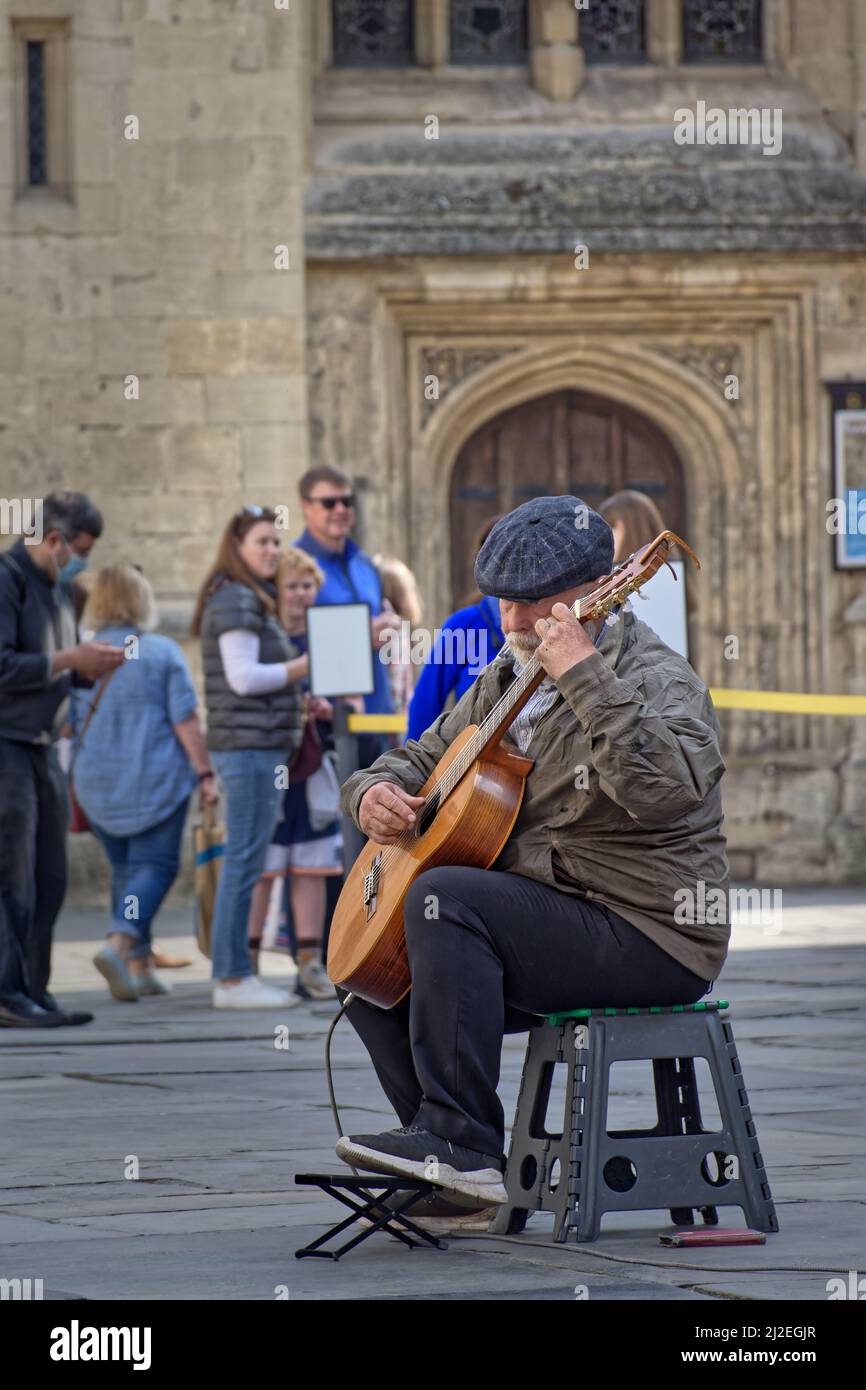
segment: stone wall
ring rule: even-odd
[[[72,198],[35,188],[17,196],[11,139],[0,149],[0,353],[3,495],[33,496],[62,483],[87,490],[105,511],[107,527],[97,555],[106,560],[127,554],[142,564],[165,601],[187,608],[229,514],[242,502],[293,501],[292,483],[307,464],[301,192],[306,158],[308,60],[301,5],[287,10],[206,0],[5,0],[0,7],[0,102],[6,117],[12,113],[13,57],[8,16],[72,14],[69,60],[72,149]],[[128,115],[139,118],[139,139],[123,138]],[[139,399],[125,399],[125,378],[137,375]],[[289,269],[275,268],[275,246],[287,246]]]
[[[866,254],[599,256],[581,273],[567,257],[411,258],[311,263],[308,281],[311,442],[313,459],[337,459],[384,480],[366,543],[406,559],[418,577],[426,626],[437,626],[449,612],[449,480],[461,446],[482,423],[521,401],[567,386],[609,396],[642,411],[670,436],[685,466],[688,538],[703,559],[693,660],[708,684],[738,688],[863,693],[863,574],[834,571],[825,510],[833,491],[826,380],[866,379]],[[859,720],[726,712],[721,715],[729,764],[726,805],[732,865],[745,878],[768,883],[862,880],[866,864],[866,722]],[[431,366],[443,372],[438,403],[425,400],[424,383]],[[725,401],[724,378],[733,369],[741,380],[740,400]],[[739,638],[739,657],[728,661],[724,642],[732,634]]]
[[[0,5],[0,108],[7,135],[0,147],[0,494],[33,498],[61,484],[87,490],[105,513],[106,529],[94,562],[128,558],[140,563],[156,587],[165,631],[185,634],[195,593],[229,515],[243,503],[295,503],[295,480],[307,465],[302,198],[309,129],[307,8],[212,0],[4,0]],[[15,50],[9,19],[72,17],[68,49],[68,110],[71,135],[71,193],[18,189],[15,159]],[[88,835],[71,840],[72,902],[106,894],[102,856]],[[138,140],[123,137],[129,115],[139,118]],[[124,398],[128,375],[139,377],[138,399]],[[275,268],[277,246],[288,249],[288,269]]]

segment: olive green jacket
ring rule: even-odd
[[[701,979],[714,980],[721,971],[728,947],[728,878],[720,787],[724,766],[719,747],[720,730],[708,691],[686,660],[672,651],[628,609],[605,633],[599,649],[556,680],[559,695],[536,723],[526,754],[535,760],[513,830],[491,869],[519,874],[609,906]],[[359,801],[373,784],[387,779],[415,795],[458,733],[469,723],[480,723],[515,677],[512,654],[505,646],[450,712],[441,715],[419,739],[385,753],[369,768],[354,773],[342,787],[343,808],[356,824]]]

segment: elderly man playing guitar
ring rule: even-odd
[[[346,1013],[365,1045],[402,1127],[379,1134],[346,1136],[336,1145],[339,1157],[363,1169],[413,1177],[434,1176],[441,1190],[412,1210],[434,1229],[483,1229],[496,1203],[504,1202],[504,1113],[497,1094],[503,1034],[529,1029],[543,1015],[582,1006],[644,1006],[694,1002],[710,990],[724,963],[729,937],[726,912],[704,912],[705,902],[727,901],[728,874],[722,825],[720,732],[708,691],[689,664],[624,607],[613,622],[580,622],[571,606],[595,589],[612,568],[613,536],[606,522],[575,496],[533,498],[497,522],[475,560],[478,589],[499,598],[506,644],[453,709],[439,717],[422,735],[348,778],[342,793],[345,811],[377,847],[405,844],[427,802],[419,794],[456,738],[489,716],[525,666],[537,657],[539,683],[511,718],[507,745],[526,778],[522,799],[501,851],[486,868],[442,861],[416,875],[401,905],[412,990],[388,1010],[354,996]],[[352,979],[336,970],[331,976],[352,989]]]

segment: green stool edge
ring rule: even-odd
[[[570,1011],[555,1013],[547,1016],[547,1022],[554,1026],[560,1026],[568,1021],[576,1019],[586,1019],[596,1016],[608,1017],[622,1015],[638,1015],[642,1013],[657,1015],[667,1013],[674,1014],[693,1012],[719,1011],[730,1007],[727,999],[721,999],[716,1001],[699,1001],[690,1005],[652,1006],[643,1010],[637,1007],[617,1008],[608,1007],[600,1008],[580,1008]]]

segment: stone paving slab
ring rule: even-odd
[[[608,1215],[597,1243],[559,1247],[550,1242],[551,1218],[539,1213],[520,1236],[451,1238],[447,1251],[409,1251],[380,1234],[339,1263],[294,1259],[294,1251],[344,1214],[322,1194],[293,1186],[295,1171],[345,1171],[337,1160],[321,1055],[334,1007],[305,1004],[285,1014],[224,1014],[211,1009],[207,961],[170,973],[173,995],[125,1006],[108,998],[89,961],[103,928],[98,914],[70,913],[61,925],[53,986],[70,1006],[93,1009],[98,1019],[86,1028],[40,1034],[0,1031],[0,1108],[15,1121],[6,1128],[0,1192],[0,1276],[44,1278],[47,1297],[268,1300],[283,1285],[293,1299],[566,1301],[584,1284],[591,1300],[824,1300],[828,1277],[864,1268],[866,1241],[866,996],[866,890],[786,892],[784,929],[777,937],[741,925],[715,996],[731,999],[733,1027],[782,1229],[762,1247],[665,1250],[657,1235],[670,1227],[667,1212]],[[332,1046],[336,1092],[346,1130],[387,1128],[394,1122],[368,1059],[349,1024],[340,1022]],[[629,1063],[614,1072],[613,1123],[621,1128],[651,1112],[648,1063]],[[504,1042],[501,1091],[507,1115],[513,1112],[526,1038],[515,1034]],[[173,952],[194,951],[186,912],[165,913],[158,936]],[[292,982],[285,957],[265,956],[265,973],[284,984]],[[719,1208],[722,1225],[743,1226],[739,1208]],[[290,1050],[276,1049],[274,1028],[288,1023]],[[123,1177],[129,1155],[139,1159],[139,1180]]]

